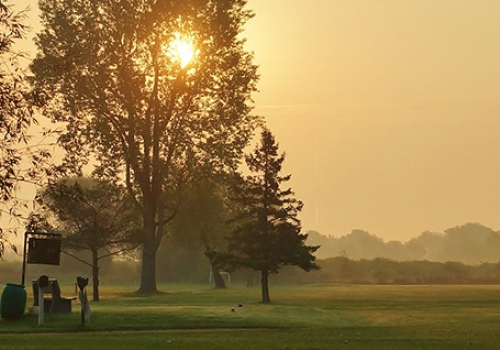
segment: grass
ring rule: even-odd
[[[259,287],[249,288],[233,286],[225,290],[214,290],[205,286],[179,285],[162,286],[166,293],[150,297],[136,296],[131,287],[102,287],[102,302],[91,304],[92,312],[91,324],[85,327],[80,326],[79,305],[75,303],[73,313],[68,315],[47,315],[44,327],[37,327],[37,316],[28,316],[16,321],[0,320],[0,349],[120,349],[274,349],[434,349],[498,349],[500,342],[500,286],[369,286],[324,284],[299,286],[271,286],[272,305],[260,304]],[[236,307],[240,301],[244,307]],[[235,305],[236,312],[229,311]],[[33,301],[29,296],[28,305]]]

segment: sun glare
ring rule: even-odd
[[[184,38],[183,39],[179,33],[175,33],[175,40],[170,44],[167,52],[170,57],[178,61],[181,67],[181,68],[185,68],[193,59],[196,54],[193,43],[191,39]]]

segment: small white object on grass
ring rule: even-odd
[[[231,312],[236,312],[236,311],[235,307],[232,307],[231,310]]]

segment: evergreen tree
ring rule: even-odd
[[[278,272],[282,265],[295,265],[307,271],[318,268],[313,254],[320,246],[307,246],[305,242],[307,238],[307,234],[301,234],[301,224],[297,216],[303,206],[302,202],[294,197],[294,194],[290,188],[282,190],[280,185],[290,180],[291,175],[279,176],[286,155],[277,153],[279,146],[271,132],[265,128],[261,135],[261,143],[256,148],[253,153],[246,156],[246,163],[253,174],[247,177],[240,188],[237,200],[243,204],[244,210],[241,223],[231,236],[229,249],[232,255],[232,261],[237,266],[248,267],[261,272],[262,302],[269,303],[269,275]]]

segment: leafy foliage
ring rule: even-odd
[[[34,109],[30,99],[30,86],[26,79],[25,73],[21,68],[19,60],[24,55],[12,52],[12,46],[16,40],[23,39],[28,28],[24,23],[26,19],[25,11],[16,12],[4,1],[0,1],[0,197],[1,211],[6,213],[12,217],[16,217],[21,215],[20,209],[26,204],[15,197],[16,186],[21,182],[26,182],[38,184],[48,175],[52,174],[51,166],[47,162],[51,156],[47,150],[35,145],[30,145],[31,138],[27,130],[37,122],[34,115]],[[16,248],[6,240],[1,230],[0,232],[0,257],[5,247]]]
[[[229,200],[230,183],[233,177],[227,176],[218,176],[220,177],[202,178],[190,183],[183,192],[181,204],[178,215],[174,219],[169,226],[169,232],[175,242],[188,249],[193,249],[193,247],[201,247],[209,260],[214,278],[215,284],[217,288],[225,288],[225,283],[219,272],[221,265],[217,260],[217,251],[225,250],[227,247],[227,240],[234,225],[230,222],[235,212],[234,203]]]
[[[212,179],[204,178],[189,184],[184,188],[179,212],[169,226],[170,228],[169,232],[180,245],[187,247],[200,246],[207,251],[215,250],[225,244],[225,239],[229,234],[230,227],[229,223],[230,217],[230,203],[225,193],[226,189],[223,185]]]
[[[63,178],[57,182],[49,185],[38,195],[37,201],[40,207],[35,213],[31,225],[32,230],[47,229],[64,234],[66,247],[75,250],[92,250],[109,249],[115,246],[133,242],[138,224],[138,216],[126,191],[123,187],[104,180],[99,180],[91,178]]]

